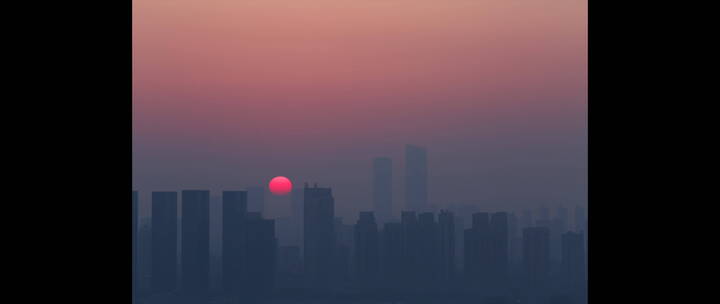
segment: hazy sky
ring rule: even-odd
[[[300,186],[305,180],[333,188],[339,215],[354,219],[357,211],[371,209],[371,162],[376,155],[394,158],[395,211],[404,203],[402,187],[403,150],[406,143],[428,147],[430,202],[439,205],[463,201],[477,201],[493,209],[513,209],[528,205],[585,204],[587,189],[587,1],[581,0],[133,0],[133,184],[145,201],[153,190],[209,189],[215,192],[263,184],[275,175],[284,175]],[[273,207],[281,215],[284,207]]]

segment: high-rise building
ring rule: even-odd
[[[373,160],[373,205],[377,221],[381,225],[390,220],[392,216],[392,161],[390,158],[382,157],[378,157]]]
[[[519,220],[515,213],[513,212],[508,215],[509,243],[509,264],[515,264],[520,261],[521,253],[521,240]]]
[[[435,285],[434,282],[438,279],[439,265],[439,229],[433,213],[429,212],[423,212],[418,215],[418,223],[419,245],[418,258],[419,256],[418,267],[419,275],[418,279],[421,281],[421,285],[429,288]]]
[[[489,251],[490,263],[489,274],[492,282],[505,283],[507,279],[509,263],[509,231],[508,214],[505,212],[496,212],[491,215],[490,222],[490,242]]]
[[[152,270],[151,266],[152,262],[152,238],[151,219],[148,217],[141,217],[139,226],[137,247],[138,253],[138,269],[137,277],[139,280],[136,291],[151,290],[151,286]]]
[[[334,199],[330,188],[318,188],[316,184],[312,189],[306,183],[304,190],[304,246],[303,251],[304,265],[306,277],[306,283],[311,287],[315,288],[328,286],[331,282],[333,273],[333,261],[335,245],[334,216]]]
[[[279,288],[299,288],[303,286],[301,284],[302,280],[302,265],[301,250],[299,246],[278,246],[277,269],[278,276],[276,278],[276,286]]]
[[[439,251],[438,254],[438,279],[444,282],[447,282],[454,278],[455,274],[456,244],[455,245],[456,239],[455,216],[450,212],[446,210],[442,210],[438,216]]]
[[[455,268],[456,274],[463,274],[465,256],[464,245],[465,218],[460,215],[454,215],[455,237]]]
[[[244,236],[245,242],[242,265],[243,276],[241,289],[243,296],[248,297],[264,296],[271,293],[275,285],[275,281],[277,250],[277,239],[275,235],[275,220],[263,219],[259,213],[249,214],[244,223],[244,227],[245,232]]]
[[[265,210],[265,187],[247,187],[248,212],[258,212],[263,214]]]
[[[536,221],[536,227],[543,227],[548,229],[549,235],[549,241],[550,259],[554,262],[559,262],[560,256],[560,243],[561,225],[559,219],[556,218],[551,220],[540,220]]]
[[[334,287],[340,286],[350,280],[352,268],[351,266],[354,247],[354,225],[344,224],[342,217],[336,217],[334,220],[335,246],[333,253],[333,265],[332,267],[334,271],[332,280]]]
[[[428,180],[427,153],[425,148],[412,145],[406,145],[405,152],[405,201],[406,199],[405,209],[409,211],[423,212],[428,210]]]
[[[242,264],[244,249],[244,222],[247,211],[247,191],[222,191],[222,279],[224,291],[230,293],[239,292],[242,284]]]
[[[561,265],[564,281],[571,286],[576,288],[585,285],[586,281],[586,269],[585,258],[584,237],[582,233],[567,232],[562,235],[562,254]]]
[[[489,213],[484,212],[472,213],[472,226],[464,232],[464,248],[465,252],[464,265],[465,275],[468,282],[474,284],[485,279],[488,273],[487,270],[491,268],[490,249],[490,218]]]
[[[278,272],[286,276],[297,276],[301,274],[302,268],[302,262],[300,248],[297,246],[279,246],[278,249],[278,253],[277,266]]]
[[[420,261],[421,237],[416,212],[412,211],[403,211],[401,214],[401,221],[403,234],[402,241],[402,264],[403,284],[407,287],[412,287],[416,286],[420,275]]]
[[[355,275],[359,284],[364,287],[373,286],[379,278],[380,272],[380,266],[379,237],[377,225],[373,212],[360,212],[358,220],[354,227],[354,245]]]
[[[135,304],[139,283],[139,271],[138,267],[139,263],[138,254],[138,234],[139,226],[138,228],[139,216],[139,206],[138,191],[132,191],[132,300]]]
[[[550,270],[550,230],[546,227],[532,227],[523,229],[523,263],[526,276],[531,285],[536,286],[544,281],[548,278]]]
[[[382,244],[381,248],[382,252],[381,260],[383,277],[385,285],[392,288],[398,288],[403,278],[402,276],[404,268],[403,261],[403,228],[401,223],[389,222],[390,223],[385,223],[382,234]]]
[[[175,291],[177,284],[177,222],[178,218],[177,213],[177,192],[152,192],[151,237],[152,242],[151,285],[153,291],[159,293],[165,293]]]
[[[508,216],[507,212],[499,212],[491,214],[483,212],[473,214],[473,226],[465,231],[465,262],[466,276],[470,282],[495,283],[500,284],[506,282],[509,264],[509,239]]]
[[[209,265],[210,261],[209,234],[209,210],[210,192],[207,190],[182,190],[181,249],[181,277],[182,291],[187,294],[192,295],[206,295],[209,290],[209,280],[210,272]]]

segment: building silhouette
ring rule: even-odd
[[[261,213],[261,214],[265,212],[264,207],[265,209],[265,187],[247,187],[247,194],[248,206],[247,208],[248,212],[257,212]]]
[[[464,237],[464,249],[465,253],[464,262],[464,271],[467,282],[471,285],[478,285],[486,282],[488,277],[488,271],[491,267],[490,250],[490,224],[489,213],[483,212],[479,212],[472,215],[472,223],[471,227],[465,230]]]
[[[379,278],[380,272],[380,252],[379,235],[376,221],[373,212],[360,212],[358,220],[354,227],[354,256],[355,274],[358,284],[362,287],[373,287]]]
[[[222,273],[223,291],[230,293],[239,292],[242,285],[242,264],[245,239],[244,223],[247,212],[247,191],[222,191]]]
[[[456,237],[455,218],[454,214],[443,209],[438,216],[438,234],[439,238],[438,259],[438,269],[437,278],[443,282],[448,282],[455,278],[455,269],[456,265],[455,261],[456,257]]]
[[[304,265],[307,287],[315,288],[326,287],[331,283],[333,271],[333,259],[335,246],[334,215],[334,199],[330,188],[318,188],[316,184],[312,189],[306,183],[304,190],[304,246],[303,251]]]
[[[373,159],[373,205],[377,222],[381,225],[390,220],[392,216],[392,162],[391,158],[381,157]]]
[[[139,241],[138,237],[139,227],[138,228],[139,220],[139,200],[137,191],[132,191],[132,299],[133,303],[135,303],[137,295],[139,288],[139,258],[138,260],[139,252]]]
[[[286,276],[299,276],[302,272],[302,264],[301,251],[299,246],[279,246],[278,251],[277,268],[278,272]]]
[[[511,265],[519,263],[521,260],[521,248],[522,238],[520,232],[520,225],[518,217],[513,211],[508,216],[508,225],[509,259],[509,264]]]
[[[427,153],[425,148],[413,145],[406,145],[405,152],[405,210],[411,211],[422,212],[427,211],[428,207],[428,180]]]
[[[272,291],[275,285],[275,279],[277,256],[277,240],[275,236],[275,224],[274,220],[262,218],[260,213],[248,213],[244,226],[246,245],[244,249],[242,264],[243,278],[241,284],[242,295],[245,297],[261,297],[269,295]]]
[[[406,288],[418,288],[420,273],[421,250],[422,238],[418,221],[415,211],[403,211],[401,214],[402,236],[402,256],[401,260],[402,270],[402,285]]]
[[[181,286],[183,293],[190,295],[206,295],[209,291],[209,280],[210,272],[209,265],[210,261],[209,234],[209,208],[210,192],[207,190],[182,190],[181,247]]]
[[[561,273],[563,277],[563,281],[570,289],[582,291],[586,283],[585,243],[583,234],[569,231],[563,234],[561,242],[562,251],[561,268]]]
[[[549,220],[540,220],[536,221],[536,227],[544,227],[548,229],[549,235],[549,239],[550,257],[551,261],[555,263],[560,261],[560,243],[561,227],[561,223],[558,218],[554,218]]]
[[[455,241],[455,271],[457,276],[464,273],[464,258],[465,254],[464,249],[464,239],[465,223],[465,219],[463,216],[455,214],[454,217]]]
[[[491,215],[490,224],[489,259],[490,257],[489,268],[489,274],[491,281],[497,284],[503,284],[507,283],[509,262],[509,225],[508,214],[505,212],[496,212]]]
[[[548,279],[550,270],[550,232],[548,227],[530,227],[523,229],[523,266],[526,277],[531,286],[536,287]]]
[[[419,260],[417,265],[419,273],[419,280],[422,287],[426,288],[430,288],[434,287],[439,275],[439,269],[440,241],[438,225],[432,212],[425,212],[418,215],[419,250],[418,255]]]
[[[350,279],[351,275],[352,254],[354,249],[354,229],[353,225],[344,224],[342,217],[336,217],[334,220],[335,246],[333,253],[333,267],[332,282],[333,287],[340,287]]]
[[[138,284],[137,286],[138,292],[151,291],[152,266],[152,240],[151,217],[141,217],[137,242],[138,257],[137,272]]]
[[[404,266],[403,253],[403,227],[401,223],[391,222],[385,224],[382,232],[381,255],[381,266],[384,280],[383,282],[386,287],[395,289],[400,287],[402,282]]]
[[[177,236],[178,219],[177,210],[177,192],[152,192],[151,237],[152,242],[151,257],[152,255],[151,287],[154,293],[164,293],[171,292],[176,290],[178,278],[177,269]]]

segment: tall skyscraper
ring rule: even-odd
[[[521,247],[522,237],[521,239],[519,220],[515,213],[513,212],[508,215],[509,243],[509,260],[510,264],[515,264],[520,261],[521,253]]]
[[[299,246],[278,246],[277,269],[276,286],[279,288],[298,288],[302,287],[301,283],[302,277],[302,265],[301,250]]]
[[[420,275],[421,247],[422,241],[417,216],[415,211],[404,211],[401,213],[402,235],[402,272],[403,276],[402,283],[406,288],[417,288]]]
[[[418,146],[410,145],[406,145],[405,154],[405,201],[406,199],[405,209],[410,211],[423,212],[428,210],[428,179],[427,156],[426,149]]]
[[[354,229],[353,225],[344,224],[342,217],[336,217],[334,221],[335,243],[335,248],[333,254],[333,282],[335,287],[340,286],[348,281],[351,275],[351,256],[354,249]]]
[[[380,277],[380,266],[379,237],[377,225],[373,212],[360,212],[358,220],[354,227],[354,247],[355,273],[358,283],[364,287],[369,287],[374,285]]]
[[[247,191],[222,191],[222,198],[222,264],[223,288],[225,292],[233,293],[239,291],[242,284],[242,266],[244,242],[244,222],[247,211]]]
[[[382,252],[381,260],[383,277],[385,285],[391,288],[398,288],[403,278],[402,276],[404,267],[403,262],[403,229],[402,224],[398,223],[390,222],[385,224],[382,233],[382,244],[381,248]]]
[[[439,252],[438,263],[438,279],[444,282],[449,281],[454,278],[456,265],[455,260],[456,238],[455,240],[456,232],[457,234],[454,221],[455,217],[450,211],[442,210],[438,216]]]
[[[392,161],[390,158],[382,157],[378,157],[373,160],[373,204],[376,217],[379,224],[383,224],[389,220],[392,216]]]
[[[523,262],[525,273],[530,284],[536,287],[548,278],[550,270],[550,233],[548,227],[531,227],[523,229]]]
[[[241,289],[243,296],[254,297],[267,295],[273,290],[275,283],[277,244],[277,239],[275,235],[275,220],[263,219],[259,213],[249,214],[244,223],[245,232],[244,237],[246,244],[244,251],[242,264],[243,276]]]
[[[138,256],[138,237],[139,207],[139,200],[137,191],[132,191],[132,300],[135,304],[139,283],[139,271],[138,267],[139,263]]]
[[[490,264],[490,277],[493,282],[505,283],[508,278],[509,256],[509,231],[508,214],[505,212],[496,212],[491,215],[490,222],[490,231],[491,235],[490,246]]]
[[[488,275],[488,269],[492,268],[490,254],[491,239],[490,224],[490,213],[482,212],[472,214],[472,224],[471,228],[465,230],[464,237],[464,245],[465,253],[464,266],[466,279],[471,284],[476,284],[487,279]]]
[[[439,255],[440,245],[438,224],[435,220],[434,214],[430,212],[424,212],[419,214],[418,219],[419,249],[419,261],[418,265],[419,269],[419,278],[421,281],[421,285],[427,288],[432,288],[437,280],[439,271]]]
[[[567,232],[562,235],[562,252],[561,267],[565,282],[570,283],[570,286],[575,287],[584,286],[586,282],[586,274],[584,238],[583,233]]]
[[[206,295],[209,290],[209,278],[210,274],[209,263],[209,208],[210,192],[207,190],[182,190],[181,253],[182,289],[184,293],[191,295]]]
[[[248,212],[255,212],[264,213],[265,205],[265,187],[247,187]]]
[[[457,214],[454,215],[455,239],[455,270],[456,274],[463,274],[465,256],[464,245],[465,219],[465,217]]]
[[[311,287],[323,287],[328,286],[331,282],[333,271],[332,263],[335,246],[334,215],[334,199],[330,188],[318,188],[316,184],[312,189],[305,184],[304,192],[304,263],[306,278],[306,283]]]
[[[151,254],[152,258],[151,269],[151,286],[153,291],[159,293],[165,293],[175,291],[177,283],[177,192],[152,192],[151,237],[152,245]]]

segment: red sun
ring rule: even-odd
[[[283,176],[277,176],[272,179],[269,183],[269,188],[272,193],[276,195],[285,195],[291,192],[292,188],[292,182],[287,178]]]

